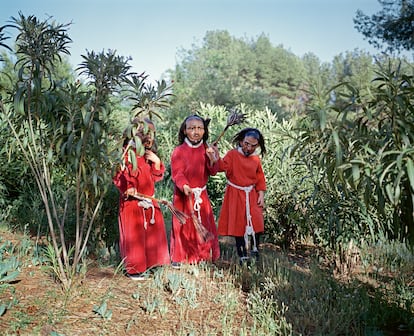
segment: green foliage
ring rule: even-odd
[[[94,305],[93,310],[94,313],[98,315],[102,318],[108,320],[110,320],[112,316],[112,310],[108,309],[106,301],[104,301],[98,306],[99,305]]]
[[[256,292],[249,295],[248,302],[248,307],[254,319],[255,323],[253,327],[255,329],[259,329],[262,335],[277,335],[284,336],[293,335],[291,324],[287,322],[285,315],[288,308],[283,301],[280,305],[274,296],[274,292],[264,296],[262,292]]]
[[[183,113],[190,114],[197,110],[200,102],[217,106],[224,106],[228,108],[244,104],[253,109],[261,110],[268,107],[281,119],[285,114],[285,110],[296,103],[298,89],[301,83],[304,69],[301,60],[293,54],[280,47],[272,47],[267,36],[261,35],[256,40],[250,41],[231,37],[227,31],[211,31],[206,33],[202,46],[181,52],[181,62],[171,74],[171,78],[174,82],[174,102],[171,114],[172,119],[183,118]]]
[[[48,20],[40,21],[33,15],[26,17],[20,12],[18,18],[12,18],[12,23],[10,26],[18,30],[19,33],[16,39],[16,52],[20,57],[15,65],[23,69],[27,69],[31,68],[33,72],[44,71],[47,78],[52,78],[52,70],[54,67],[54,62],[57,60],[61,61],[61,54],[70,54],[68,44],[72,42],[66,33],[69,24],[57,24],[53,21]],[[22,72],[19,76],[25,76]],[[33,82],[35,85],[40,83]]]
[[[376,270],[379,270],[384,273],[390,272],[392,273],[396,272],[402,275],[412,273],[414,262],[414,253],[412,247],[411,248],[405,243],[394,240],[391,241],[385,237],[379,237],[376,243],[372,245],[365,243],[361,244],[361,250],[360,254],[362,265],[374,265]]]
[[[66,277],[70,278],[73,277],[73,272],[71,268],[67,269],[63,268],[61,271],[59,260],[62,251],[61,247],[56,253],[54,246],[52,244],[48,244],[47,246],[43,248],[42,253],[44,257],[44,261],[46,262],[46,268],[52,277],[58,280],[63,279]],[[69,257],[73,257],[73,248],[68,253]]]
[[[362,99],[369,99],[372,81],[375,77],[376,64],[374,64],[373,57],[366,52],[355,50],[351,52],[349,51],[339,55],[335,56],[332,62],[331,75],[328,84],[333,86],[339,83],[347,83],[347,85],[341,85],[336,87],[332,92],[335,98],[335,108],[339,110],[345,110],[348,108],[349,102],[354,93],[356,87],[361,98]]]
[[[108,190],[103,199],[102,207],[95,222],[99,224],[95,226],[89,244],[92,251],[101,247],[105,248],[109,250],[112,248],[116,248],[118,243],[119,238],[118,219],[118,213],[119,193],[115,185],[109,184]]]
[[[388,66],[377,72],[377,76],[368,91],[348,84],[341,84],[327,90],[316,87],[312,88],[306,116],[302,122],[302,128],[292,153],[304,163],[314,183],[314,190],[312,197],[313,214],[318,214],[318,218],[329,225],[321,228],[325,234],[325,241],[334,244],[342,240],[346,241],[355,235],[363,237],[370,235],[374,240],[376,234],[382,230],[392,237],[396,237],[413,239],[413,230],[412,205],[413,193],[410,184],[412,153],[411,146],[413,142],[412,135],[413,122],[410,112],[412,108],[412,76],[402,72],[390,62]],[[343,93],[341,108],[331,101],[331,93],[338,88],[345,85],[350,94]]]
[[[396,237],[406,237],[414,241],[414,230],[412,213],[414,190],[409,184],[412,177],[411,165],[414,153],[411,148],[413,143],[412,135],[414,124],[412,116],[413,76],[401,73],[399,68],[393,68],[391,64],[388,68],[384,68],[378,75],[374,82],[373,99],[361,105],[361,116],[355,123],[356,129],[361,131],[353,135],[352,152],[352,157],[338,166],[339,178],[347,184],[352,190],[362,190],[365,196],[364,200],[367,206],[374,203],[380,214],[386,215],[383,211],[385,202],[393,208],[393,214],[399,213],[398,217],[393,215],[391,233]],[[373,192],[377,193],[377,201],[368,195]]]
[[[132,102],[132,109],[131,111],[134,117],[147,117],[152,120],[155,115],[158,119],[162,119],[161,111],[169,107],[169,97],[172,95],[170,91],[171,89],[164,80],[156,82],[156,87],[146,82],[148,76],[142,74],[140,75],[134,75],[129,79],[127,80],[128,86],[126,89],[127,93],[126,98]]]
[[[7,49],[11,51],[11,49],[8,45],[4,43],[6,40],[10,38],[11,37],[6,36],[4,30],[8,27],[4,26],[2,27],[0,27],[0,47],[3,48]],[[3,58],[0,57],[0,61],[3,61]]]
[[[2,294],[6,288],[13,285],[9,284],[16,279],[19,275],[21,271],[21,263],[15,254],[16,250],[14,245],[9,241],[1,242],[0,249],[0,294]],[[0,300],[0,317],[4,315],[8,309],[10,309],[12,305],[16,303],[14,298],[7,303],[3,302],[3,300]]]
[[[9,138],[10,134],[7,123],[3,118],[0,118],[0,162],[2,163],[0,166],[0,206],[5,209],[18,198],[25,188],[25,181],[28,185],[30,182],[25,180],[24,177],[27,173],[27,167],[22,160],[22,156],[19,151],[15,151],[13,146],[11,146],[7,140]],[[15,159],[11,162],[10,158],[14,154]]]
[[[89,88],[85,89],[80,83],[67,83],[55,80],[52,75],[62,54],[68,53],[67,44],[70,40],[66,33],[67,26],[38,20],[32,16],[28,17],[20,16],[12,26],[20,31],[16,43],[16,51],[19,56],[15,67],[20,67],[15,91],[11,91],[1,108],[3,117],[12,131],[13,137],[8,138],[8,147],[12,150],[18,148],[34,177],[44,205],[58,268],[57,275],[67,289],[71,285],[72,278],[79,268],[79,264],[86,249],[89,236],[94,222],[100,209],[103,198],[111,182],[112,152],[109,139],[111,106],[110,97],[113,91],[118,90],[129,74],[128,59],[118,56],[113,51],[98,53],[91,52],[83,56],[84,62],[77,68],[88,82]],[[69,257],[69,251],[74,252]]]
[[[395,1],[385,0],[378,0],[383,8],[377,13],[372,15],[371,17],[358,10],[354,19],[355,27],[374,47],[379,48],[387,46],[387,50],[392,52],[402,50],[412,50],[414,45],[412,18],[414,13],[414,2],[411,0],[399,0]]]
[[[413,258],[414,256],[412,248],[403,243],[396,241],[391,241],[385,237],[381,237],[375,245],[363,244],[361,248],[361,261],[365,268],[366,272],[371,279],[379,282],[379,286],[374,290],[373,288],[369,289],[371,298],[368,308],[363,316],[366,321],[368,326],[374,326],[381,329],[393,328],[402,332],[407,332],[408,334],[414,330],[414,294],[411,285],[413,281]]]
[[[12,254],[10,250],[12,246],[11,242],[7,241],[1,244],[0,249],[0,283],[3,287],[6,283],[13,281],[20,273],[20,263],[14,255],[6,259],[6,256]]]
[[[265,198],[265,233],[267,240],[280,243],[282,246],[287,247],[294,243],[301,235],[306,235],[306,228],[307,222],[304,213],[304,206],[309,186],[307,180],[303,178],[305,174],[304,168],[289,156],[289,149],[293,142],[295,136],[294,121],[287,121],[277,122],[276,117],[268,110],[257,112],[252,120],[253,124],[261,130],[264,135],[268,152],[262,160],[263,168],[265,173],[267,188]]]

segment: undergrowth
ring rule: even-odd
[[[49,275],[52,255],[44,255],[40,259],[33,240],[25,235],[16,239],[2,239],[0,251],[0,267],[9,267],[8,271],[2,273],[0,280],[0,306],[3,310],[0,325],[4,335],[76,335],[94,332],[101,335],[117,334],[164,335],[394,335],[412,335],[414,330],[413,277],[413,253],[402,244],[394,243],[360,247],[358,263],[351,274],[340,274],[334,271],[336,265],[331,256],[323,255],[313,246],[303,246],[294,250],[282,250],[276,246],[263,245],[260,260],[238,265],[232,245],[222,242],[222,257],[217,264],[203,263],[196,265],[184,265],[179,271],[167,266],[153,269],[147,272],[147,280],[135,283],[124,276],[120,265],[106,265],[100,260],[91,261],[68,294]],[[10,232],[2,236],[15,237]],[[23,292],[29,284],[31,291]]]

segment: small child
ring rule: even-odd
[[[248,249],[251,244],[251,254],[258,260],[259,254],[257,249],[259,242],[259,234],[264,233],[264,221],[263,217],[264,197],[266,187],[266,183],[260,157],[256,154],[256,150],[259,146],[262,157],[266,152],[264,139],[260,131],[255,128],[245,128],[234,136],[233,141],[235,148],[227,152],[223,159],[219,159],[219,172],[225,172],[227,180],[227,185],[221,210],[218,223],[218,234],[224,236],[234,236],[236,245],[237,253],[240,259],[240,263],[248,259]]]

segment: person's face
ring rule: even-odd
[[[240,140],[240,145],[245,156],[248,156],[254,153],[259,144],[258,140],[255,138],[251,136],[246,136],[241,142]]]
[[[197,119],[191,119],[186,121],[186,127],[184,131],[184,133],[190,141],[192,144],[196,144],[200,142],[203,138],[204,132],[205,132],[204,128],[204,124],[201,120]]]
[[[149,133],[142,139],[142,143],[144,146],[146,150],[148,150],[152,148],[154,140],[153,135],[150,133]]]

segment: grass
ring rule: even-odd
[[[222,240],[222,257],[217,264],[204,263],[197,265],[184,265],[179,271],[168,267],[161,267],[148,271],[148,280],[135,282],[124,276],[117,265],[103,265],[100,260],[90,260],[84,274],[79,277],[69,292],[64,292],[51,276],[42,258],[32,258],[39,253],[28,236],[17,235],[3,228],[1,232],[2,241],[9,248],[2,255],[2,260],[14,257],[19,259],[19,276],[13,281],[1,283],[0,292],[0,302],[11,303],[0,320],[1,335],[184,335],[413,335],[414,326],[413,281],[413,268],[411,252],[395,243],[375,247],[376,253],[366,253],[372,246],[360,251],[360,259],[351,274],[338,274],[334,256],[324,256],[312,246],[296,246],[296,250],[282,250],[269,244],[262,245],[263,252],[259,261],[240,266],[235,258],[232,245]],[[384,262],[383,254],[387,255],[387,265]]]

